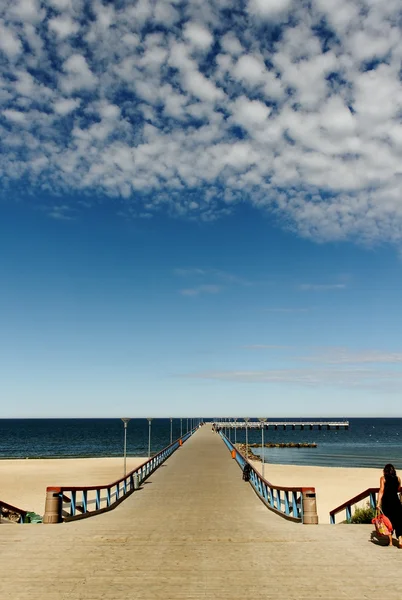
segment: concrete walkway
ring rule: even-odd
[[[287,600],[317,599],[336,600],[341,598],[377,600],[381,597],[398,600],[402,597],[402,550],[377,546],[370,542],[371,526],[305,526],[288,522],[272,513],[262,504],[249,485],[242,481],[241,472],[220,438],[205,425],[180,449],[136,492],[113,511],[78,522],[55,525],[0,526],[0,600],[118,600],[122,599],[155,600],[205,599],[256,600],[271,598]]]

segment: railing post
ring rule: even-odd
[[[303,524],[318,524],[318,517],[316,503],[316,497],[315,488],[302,488],[302,516]]]
[[[46,524],[51,524],[60,523],[62,520],[62,496],[60,488],[48,487],[46,491],[45,514],[44,512],[43,523]]]

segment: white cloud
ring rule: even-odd
[[[41,10],[37,0],[18,0],[11,6],[11,14],[15,20],[19,20],[23,22],[26,22],[35,24],[41,21],[45,13]]]
[[[190,22],[185,25],[183,33],[184,37],[188,42],[194,46],[203,50],[208,50],[213,42],[213,37],[209,30],[197,23],[192,23]]]
[[[271,109],[264,103],[258,100],[249,100],[246,96],[238,97],[233,104],[232,111],[232,119],[238,124],[242,126],[253,134],[256,128],[263,126],[266,122],[269,116]]]
[[[2,111],[2,113],[6,119],[7,119],[16,123],[24,123],[26,120],[26,114],[20,111],[18,111],[11,109],[7,109]]]
[[[61,87],[65,93],[69,93],[82,90],[92,90],[95,86],[97,82],[97,78],[92,73],[84,56],[80,54],[74,53],[64,62],[63,69],[68,75],[61,78]]]
[[[0,22],[0,139],[2,155],[0,175],[5,185],[13,186],[25,172],[34,187],[61,193],[79,190],[123,197],[129,214],[150,215],[157,211],[209,221],[232,213],[239,202],[247,202],[282,219],[285,227],[314,240],[355,240],[367,244],[384,241],[400,245],[402,238],[402,89],[400,74],[402,43],[398,26],[400,7],[397,1],[367,3],[363,12],[360,0],[314,0],[309,4],[275,0],[250,0],[244,8],[230,0],[130,2],[126,0],[114,5],[95,1],[89,14],[82,0],[28,0],[4,5]],[[150,31],[149,25],[157,23],[157,31]]]
[[[72,35],[76,34],[79,30],[79,24],[72,20],[69,16],[64,15],[62,16],[54,17],[48,21],[48,28],[55,32],[58,37],[62,40]]]
[[[338,290],[345,289],[347,284],[341,283],[319,284],[304,283],[299,285],[299,289],[305,291],[321,291]]]
[[[220,43],[223,49],[230,54],[236,56],[242,53],[243,48],[239,40],[233,32],[229,32],[220,39]]]
[[[180,293],[185,296],[197,296],[201,294],[216,294],[221,291],[221,287],[217,285],[213,284],[204,284],[191,288],[180,289]]]
[[[379,365],[384,364],[402,364],[402,352],[394,352],[374,350],[362,350],[358,351],[345,348],[321,348],[318,354],[314,354],[310,356],[304,356],[298,359],[310,362],[333,364],[345,364],[349,365],[358,364],[375,364]]]
[[[77,109],[81,102],[80,99],[66,98],[62,98],[55,101],[53,105],[53,108],[55,112],[61,115],[66,115]]]
[[[22,45],[20,40],[16,34],[10,29],[3,24],[0,19],[0,50],[4,52],[11,60],[21,53],[22,49]]]
[[[263,83],[266,75],[266,71],[264,63],[260,57],[256,57],[252,55],[243,55],[238,60],[233,70],[235,77],[251,85],[257,85]]]
[[[402,382],[402,372],[366,369],[305,369],[289,368],[287,369],[253,370],[219,371],[208,371],[188,374],[182,376],[199,379],[208,379],[243,383],[280,384],[313,387],[336,387],[350,389],[367,389],[398,393]]]
[[[289,10],[291,4],[291,0],[249,0],[248,5],[248,10],[250,14],[259,18],[268,19],[266,20],[276,19],[285,13]]]

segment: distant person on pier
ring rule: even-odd
[[[386,464],[383,470],[383,475],[380,479],[380,488],[378,498],[377,508],[381,509],[384,515],[391,521],[394,531],[399,543],[399,547],[402,548],[402,506],[398,494],[399,489],[401,485],[401,481],[397,474],[393,464]],[[390,534],[390,546],[392,546],[392,534]]]

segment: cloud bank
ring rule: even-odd
[[[308,2],[269,0],[205,0],[140,0],[107,5],[97,0],[19,0],[3,2],[0,14],[0,175],[5,185],[35,192],[99,194],[122,200],[125,212],[145,218],[160,210],[189,218],[211,220],[232,212],[241,201],[273,213],[284,226],[316,240],[356,238],[368,242],[387,240],[399,243],[402,237],[402,91],[400,67],[402,57],[401,10],[398,0],[312,0]]]

